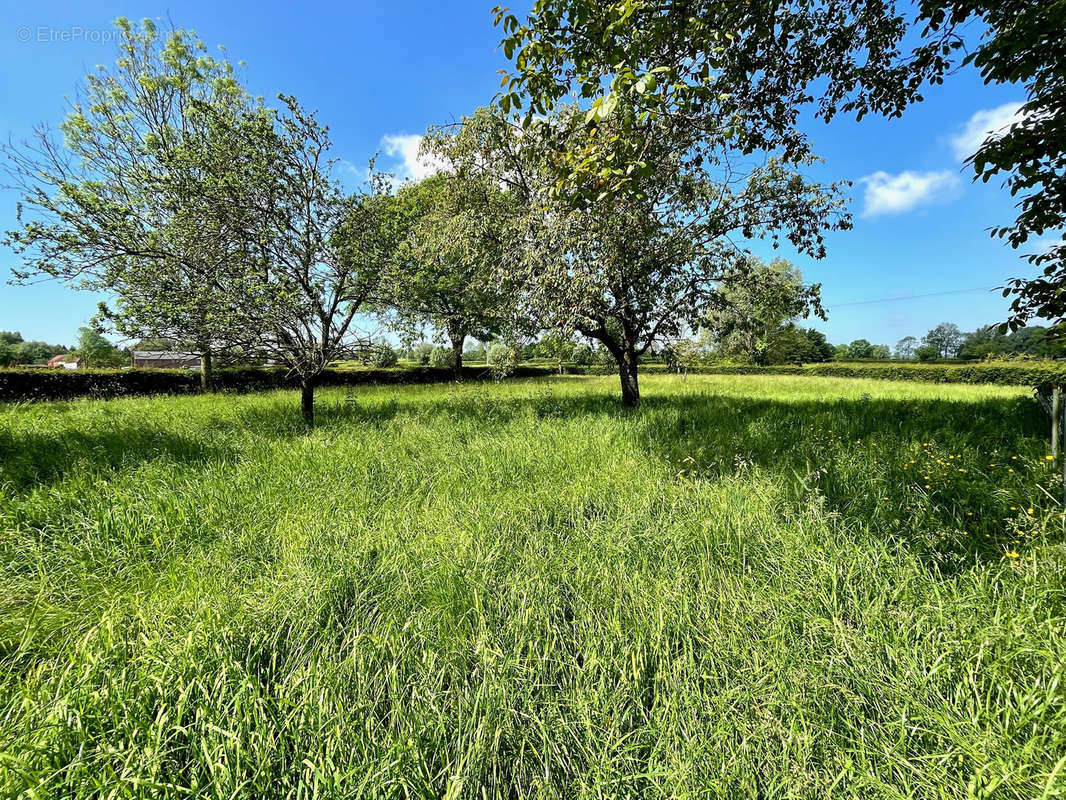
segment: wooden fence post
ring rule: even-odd
[[[1053,459],[1057,459],[1059,452],[1059,430],[1061,410],[1061,387],[1057,385],[1053,387],[1052,397],[1051,420],[1051,452]]]

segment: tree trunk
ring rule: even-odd
[[[315,385],[313,380],[305,380],[301,382],[301,411],[304,421],[309,425],[313,425],[315,416],[314,405],[314,395]]]
[[[213,391],[213,370],[211,349],[207,348],[201,348],[201,362],[200,375],[201,391],[205,393]]]
[[[622,402],[624,406],[634,408],[639,405],[639,388],[637,367],[638,363],[638,357],[634,348],[630,346],[624,346],[618,361],[622,395]]]
[[[456,380],[462,380],[463,374],[463,348],[465,340],[465,334],[450,337],[452,347],[454,376]]]

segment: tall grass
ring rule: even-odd
[[[36,797],[917,797],[1056,797],[1066,794],[1066,580],[1062,512],[1037,408],[1021,389],[782,377],[645,377],[642,408],[619,409],[615,378],[323,391],[316,430],[304,429],[291,394],[84,401],[3,407],[0,418],[0,795]]]

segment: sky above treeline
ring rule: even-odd
[[[5,4],[0,11],[0,135],[16,143],[28,137],[37,124],[59,125],[69,97],[88,70],[116,60],[112,23],[116,17],[149,18],[194,30],[209,47],[224,46],[231,61],[244,63],[243,76],[250,91],[269,99],[281,92],[293,94],[331,127],[341,178],[354,187],[372,155],[379,154],[378,165],[402,177],[422,178],[427,168],[416,160],[418,137],[429,125],[453,121],[493,99],[506,64],[490,12],[496,0],[309,2],[113,2],[40,0],[35,3]],[[835,344],[861,338],[890,345],[906,335],[920,336],[939,322],[951,320],[966,330],[1005,319],[1008,303],[996,290],[1007,278],[1033,275],[1033,269],[1006,245],[989,237],[988,228],[1014,219],[1013,199],[997,183],[973,183],[964,162],[986,132],[1008,122],[1024,95],[1018,86],[985,87],[974,70],[962,70],[925,94],[900,120],[836,118],[830,125],[811,119],[805,125],[823,162],[809,172],[822,181],[850,180],[854,230],[829,235],[827,257],[819,262],[783,249],[778,253],[795,261],[808,281],[820,283],[829,320],[815,323]],[[25,338],[70,344],[104,297],[51,282],[18,287],[7,284],[19,257],[6,247],[0,253],[0,329],[20,331]],[[16,225],[17,192],[0,189],[0,225],[5,231]],[[775,252],[758,243],[752,249],[766,258]]]

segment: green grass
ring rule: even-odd
[[[656,376],[643,379],[644,403],[636,413],[618,408],[616,378],[566,378],[494,384],[321,391],[316,430],[301,427],[295,394],[130,399],[0,406],[0,797],[383,797],[1048,798],[1066,795],[1066,562],[1061,511],[1041,413],[1023,389],[788,377]]]

